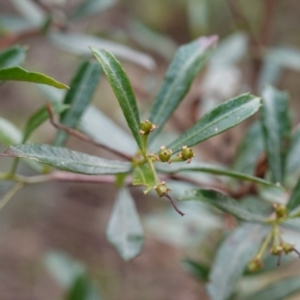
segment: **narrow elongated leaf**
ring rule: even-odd
[[[136,151],[137,147],[135,141],[132,136],[122,129],[113,121],[98,109],[91,104],[87,108],[80,120],[78,127],[79,130],[91,137],[96,141],[116,150],[120,151],[121,148],[122,152],[128,155],[133,155]],[[45,85],[40,85],[39,88],[42,91],[43,95],[53,103],[60,102],[63,100],[64,96],[63,90],[59,90]]]
[[[88,15],[96,13],[108,9],[117,3],[117,0],[86,0],[86,1],[79,5],[71,15],[70,18],[72,19],[84,17]]]
[[[210,269],[208,266],[201,263],[199,263],[189,259],[185,259],[184,261],[183,259],[183,265],[186,270],[197,278],[203,281],[208,281],[209,277]]]
[[[268,227],[257,224],[243,224],[237,229],[222,243],[217,252],[211,271],[209,278],[210,278],[210,282],[207,286],[208,292],[212,300],[226,300],[233,292],[237,282],[243,273],[247,264],[257,252],[263,239],[267,233],[269,229]]]
[[[101,49],[106,49],[111,52],[116,56],[121,59],[123,59],[136,64],[147,69],[154,69],[156,65],[155,61],[148,55],[144,53],[134,50],[126,46],[108,40],[93,36],[81,34],[65,33],[51,33],[49,36],[51,41],[59,48],[70,53],[77,55],[91,55],[89,48],[90,47]]]
[[[68,127],[73,128],[77,126],[83,113],[92,100],[92,96],[97,86],[101,73],[101,67],[97,62],[84,61],[79,67],[71,83],[70,88],[65,97],[63,102],[67,105],[70,105],[70,109],[61,114],[60,122]],[[54,144],[58,146],[62,146],[66,142],[68,135],[65,131],[58,131],[55,139]]]
[[[256,164],[260,156],[264,151],[264,141],[260,122],[255,122],[247,131],[236,155],[232,168],[236,171],[252,175],[255,171]]]
[[[14,124],[7,120],[3,118],[0,118],[0,141],[3,145],[8,146],[14,144],[18,144],[22,142],[22,140],[23,136],[21,131],[17,128],[16,128]]]
[[[288,212],[289,212],[297,208],[300,204],[300,179],[299,179],[297,184],[294,189],[292,194],[286,207]]]
[[[281,92],[270,86],[263,91],[263,105],[261,113],[261,120],[262,124],[266,150],[268,158],[268,162],[272,177],[272,181],[283,183],[285,170],[286,158],[289,149],[291,137],[291,122],[288,105],[289,99],[288,94],[284,92]]]
[[[27,48],[22,46],[13,46],[9,48],[8,48],[1,52],[0,53],[0,69],[7,68],[9,68],[13,66],[20,65],[24,62]]]
[[[238,300],[284,300],[288,298],[290,296],[298,292],[300,292],[300,278],[299,276],[296,276],[292,277],[286,278],[271,284],[260,290],[246,297],[241,298]]]
[[[299,154],[300,144],[300,126],[297,126],[297,127],[293,133],[292,135],[292,139],[289,153],[288,154],[286,165],[286,170],[288,175],[290,175],[292,173],[297,173],[298,170],[299,172],[300,166]]]
[[[145,191],[144,192],[145,194],[149,192],[155,185],[155,175],[153,171],[148,164],[144,164],[144,165],[136,167],[134,170],[133,175],[132,184],[135,185],[140,185],[145,186],[147,187]]]
[[[109,160],[79,152],[73,151],[66,148],[58,147],[42,144],[33,144],[24,144],[15,146],[11,146],[7,153],[7,155],[14,157],[26,158],[56,167],[56,168],[73,172],[93,175],[127,173],[131,168],[131,163],[119,161]]]
[[[191,195],[184,196],[182,200],[199,200],[214,206],[225,212],[230,214],[241,220],[253,222],[265,222],[267,219],[267,215],[265,216],[257,212],[253,212],[249,210],[235,199],[233,199],[226,195],[213,190],[198,189],[193,191]]]
[[[220,167],[208,164],[203,163],[181,164],[176,163],[176,164],[165,166],[165,164],[158,165],[157,169],[165,173],[175,173],[188,171],[197,172],[203,172],[212,174],[216,175],[225,176],[238,179],[241,180],[248,181],[260,184],[267,186],[271,186],[275,187],[276,185],[266,180],[253,176],[246,174],[245,174],[238,172],[231,171],[227,169]]]
[[[83,274],[78,276],[75,280],[68,293],[66,300],[100,300],[100,296],[98,294],[95,288],[92,284],[88,278],[86,274]]]
[[[140,252],[143,244],[143,229],[141,225],[139,217],[133,200],[129,192],[126,188],[122,188],[118,193],[114,207],[107,226],[106,235],[109,242],[113,244],[116,248],[121,256],[124,260],[128,260],[132,259],[137,256]]]
[[[24,81],[37,83],[49,85],[61,89],[66,89],[70,88],[66,85],[57,81],[50,77],[43,74],[34,72],[30,72],[20,67],[12,67],[10,68],[1,69],[0,72],[0,80]]]
[[[166,147],[172,149],[175,153],[181,150],[181,146],[192,146],[199,143],[228,129],[237,125],[252,115],[257,112],[261,105],[261,99],[252,95],[248,94],[243,94],[226,102],[221,104],[210,112],[204,115],[194,126],[189,129],[182,135],[177,139]]]
[[[25,143],[34,130],[36,129],[48,119],[49,119],[49,115],[48,111],[46,107],[42,107],[42,108],[36,111],[29,119],[26,125],[24,130],[24,134],[22,143]],[[70,106],[65,105],[61,103],[57,102],[52,105],[54,115],[61,113],[69,107]]]
[[[143,145],[140,133],[140,121],[138,109],[135,97],[131,86],[128,78],[126,74],[122,68],[120,64],[113,55],[109,52],[105,50],[98,50],[94,48],[91,48],[92,52],[100,63],[114,92],[115,95],[118,100],[128,125],[138,145],[141,150],[143,149]]]
[[[166,121],[178,106],[181,101],[187,93],[192,82],[195,77],[210,55],[218,40],[217,36],[211,36],[209,37],[203,37],[189,44],[181,46],[175,55],[167,71],[161,88],[153,104],[150,116],[151,123],[158,125],[158,129],[152,133],[151,138],[153,138],[162,128]]]

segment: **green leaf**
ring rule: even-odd
[[[152,190],[155,185],[155,176],[156,176],[152,169],[150,168],[149,164],[143,164],[145,165],[135,167],[133,174],[132,183],[134,185],[139,185],[146,186],[147,188],[144,192],[145,194]]]
[[[46,255],[43,260],[45,266],[47,270],[50,274],[57,282],[61,287],[65,289],[69,289],[77,277],[85,272],[83,265],[82,265],[74,260],[68,255],[62,252],[52,251]]]
[[[91,283],[86,274],[82,274],[77,277],[74,282],[69,291],[66,299],[69,300],[100,300],[100,297],[94,286]]]
[[[121,257],[125,260],[129,260],[134,258],[140,253],[143,242],[144,235],[143,234],[143,229],[133,200],[129,192],[126,188],[122,188],[124,189],[119,190],[114,207],[109,220],[106,232],[106,235],[109,242],[115,246],[119,253]]]
[[[140,121],[138,109],[135,97],[131,86],[128,78],[126,74],[122,68],[120,64],[113,55],[109,52],[105,50],[98,50],[94,48],[91,48],[92,52],[100,63],[114,92],[115,95],[119,102],[128,125],[140,149],[143,150],[144,148],[141,136],[139,132],[140,130]]]
[[[1,69],[0,72],[0,80],[4,80],[22,81],[31,82],[49,85],[61,89],[66,89],[70,88],[66,85],[57,81],[52,78],[40,73],[32,72],[30,72],[20,67],[10,67],[12,68]]]
[[[263,239],[267,233],[269,229],[268,227],[257,224],[242,224],[239,228],[234,231],[221,245],[218,249],[215,259],[212,266],[210,276],[209,275],[210,281],[207,287],[208,293],[212,300],[224,300],[228,299],[234,290],[238,280],[242,275],[247,264],[257,252]]]
[[[177,139],[167,146],[168,149],[172,149],[174,153],[180,151],[182,146],[186,146],[190,147],[201,142],[226,130],[237,125],[252,115],[257,112],[261,105],[261,99],[252,95],[248,94],[244,94],[237,97],[227,101],[221,104],[210,112],[206,114],[192,127]]]
[[[78,124],[82,115],[92,100],[92,96],[98,84],[101,73],[101,68],[99,64],[95,62],[84,61],[79,67],[76,73],[71,82],[70,89],[67,93],[63,101],[65,105],[70,105],[70,109],[61,114],[60,121],[61,123],[70,128],[75,128]],[[59,130],[55,138],[54,144],[58,146],[62,146],[66,142],[68,135],[66,132]]]
[[[0,53],[0,69],[7,68],[9,68],[13,66],[20,65],[24,62],[27,48],[22,46],[13,46],[9,48],[8,48],[1,52]]]
[[[105,49],[113,53],[117,57],[128,61],[150,70],[154,69],[156,65],[155,61],[148,55],[144,53],[134,50],[126,46],[108,40],[93,36],[81,34],[69,33],[71,32],[65,33],[56,32],[49,35],[50,40],[60,49],[76,55],[83,56],[91,56],[91,52],[89,48],[90,47],[101,49]]]
[[[299,207],[300,203],[300,179],[299,179],[297,184],[293,190],[292,194],[290,198],[286,207],[288,212],[290,212],[298,207]]]
[[[136,145],[135,141],[131,135],[126,131],[122,129],[113,121],[98,109],[91,104],[87,108],[80,120],[78,127],[78,129],[92,138],[96,141],[116,150],[120,151],[122,148],[122,152],[128,155],[134,155],[136,152]],[[40,85],[39,88],[42,91],[43,95],[53,103],[57,102],[61,102],[64,96],[63,94],[64,90],[60,90],[44,85]]]
[[[289,149],[291,137],[291,118],[290,120],[288,101],[289,103],[289,97],[287,93],[278,91],[273,86],[268,86],[263,92],[263,104],[261,112],[261,118],[266,150],[268,158],[268,162],[272,177],[272,181],[275,182],[283,183],[285,169],[286,159]]]
[[[292,276],[294,277],[289,277],[268,285],[262,289],[248,296],[239,299],[242,300],[284,300],[288,298],[290,296],[298,292],[300,292],[300,277],[298,276]]]
[[[225,176],[255,183],[261,184],[267,186],[278,187],[270,182],[266,180],[257,177],[242,173],[238,172],[231,171],[227,169],[220,167],[204,163],[192,163],[191,164],[181,163],[183,164],[178,163],[166,166],[165,164],[159,164],[156,169],[165,173],[175,173],[188,171],[197,172],[202,172],[209,173],[215,175]]]
[[[7,153],[8,156],[25,158],[47,164],[60,169],[78,173],[94,175],[111,174],[125,173],[131,170],[131,163],[119,161],[109,160],[79,152],[60,147],[56,147],[43,144],[33,144],[23,144],[10,147]]]
[[[150,121],[159,127],[151,134],[151,140],[160,131],[167,120],[172,114],[178,106],[185,95],[186,95],[193,80],[210,55],[217,41],[217,36],[211,36],[209,37],[203,37],[192,42],[186,45],[181,46],[176,53],[167,71],[162,85],[153,104],[150,116]]]
[[[257,212],[253,212],[249,210],[238,201],[226,195],[213,190],[203,189],[193,190],[192,195],[183,196],[183,200],[199,200],[214,206],[223,211],[232,215],[241,220],[253,222],[266,222],[268,215],[264,216],[264,215]]]
[[[14,124],[9,121],[5,119],[0,117],[0,141],[3,145],[8,146],[14,144],[18,144],[22,142],[22,133]]]
[[[117,0],[86,0],[86,1],[79,5],[75,10],[70,16],[71,19],[79,18],[84,17],[91,14],[104,11],[108,9],[117,3]]]
[[[46,14],[37,4],[30,0],[13,0],[11,1],[16,8],[24,18],[28,22],[32,25],[36,26],[40,26],[44,21],[46,17]]]
[[[297,126],[297,127],[293,133],[292,135],[292,139],[290,149],[288,155],[286,164],[286,168],[287,174],[290,174],[295,175],[292,173],[297,173],[298,170],[299,172],[300,166],[299,154],[300,144],[300,126]]]
[[[233,170],[243,173],[249,174],[251,175],[255,173],[255,168],[258,160],[260,156],[264,151],[264,143],[261,125],[260,122],[255,122],[250,126],[245,135],[237,153],[234,160],[233,167],[232,165]]]
[[[184,259],[182,262],[184,267],[186,270],[197,278],[203,281],[208,281],[209,277],[210,268],[207,266],[201,263],[188,259]]]
[[[47,108],[48,107],[42,107],[42,108],[36,111],[29,119],[25,127],[24,132],[22,143],[25,143],[34,130],[36,129],[48,119],[49,119],[49,114]],[[52,105],[54,115],[58,115],[67,109],[69,106],[57,102]]]

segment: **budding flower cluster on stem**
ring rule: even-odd
[[[176,155],[184,161],[187,161],[187,163],[190,163],[193,157],[195,157],[195,153],[194,153],[193,149],[186,146],[182,146],[182,151]]]
[[[166,162],[171,163],[171,160],[170,159],[172,155],[173,151],[170,149],[166,149],[166,147],[165,146],[161,146],[161,150],[158,155],[160,161],[162,162]]]
[[[156,129],[157,127],[156,125],[151,123],[149,120],[145,120],[140,123],[140,134],[143,135],[149,135],[152,131]]]

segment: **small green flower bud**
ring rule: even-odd
[[[295,250],[294,245],[289,243],[282,243],[282,248],[285,254],[287,254]]]
[[[155,186],[154,187],[154,188],[156,191],[159,197],[162,197],[166,195],[164,194],[168,194],[171,190],[167,187],[165,182],[163,180],[159,185]]]
[[[162,145],[161,150],[158,155],[159,158],[161,162],[170,162],[170,160],[172,153],[173,153],[171,149],[167,149],[165,148],[167,147],[163,146]]]
[[[273,205],[277,218],[281,218],[286,216],[287,215],[286,206],[281,204],[275,204]]]
[[[280,245],[273,245],[270,252],[271,252],[272,255],[281,255],[283,251],[283,247]]]
[[[186,146],[182,146],[182,150],[177,156],[182,158],[182,160],[187,161],[189,164],[191,161],[191,160],[195,155],[193,149]]]
[[[255,258],[252,259],[248,264],[248,270],[251,272],[255,272],[262,268],[263,264],[260,258],[255,257]]]
[[[142,135],[146,135],[150,134],[153,130],[157,128],[157,126],[153,124],[148,120],[147,120],[140,122],[140,134]]]

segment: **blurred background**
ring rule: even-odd
[[[170,60],[178,47],[202,35],[219,35],[220,43],[205,69],[199,74],[188,95],[166,127],[168,137],[176,135],[188,128],[202,115],[219,103],[243,92],[250,92],[259,95],[263,86],[270,83],[290,92],[294,126],[299,122],[298,96],[300,91],[300,39],[299,28],[300,2],[296,0],[128,0],[104,0],[92,1],[70,0],[0,0],[0,50],[15,44],[28,46],[24,67],[33,71],[42,72],[66,84],[70,82],[81,60],[89,54],[88,46],[93,45],[100,48],[112,47],[127,72],[138,100],[138,104],[142,115],[147,119],[150,106],[158,90]],[[132,192],[145,229],[145,242],[141,255],[132,261],[124,262],[105,238],[105,230],[115,197],[116,191],[112,185],[98,184],[46,183],[28,187],[16,195],[10,203],[0,211],[0,300],[49,300],[62,299],[68,285],[76,274],[84,274],[87,285],[91,284],[100,296],[92,296],[86,299],[136,300],[160,299],[165,300],[182,299],[186,300],[207,299],[203,282],[189,272],[191,265],[187,260],[201,260],[208,263],[214,255],[215,247],[222,236],[235,225],[231,218],[219,218],[204,206],[181,205],[187,215],[183,218],[177,215],[166,202],[152,196],[144,196],[141,190],[134,188]],[[1,104],[0,116],[10,121],[19,129],[23,129],[29,116],[49,98],[58,96],[53,90],[44,89],[33,84],[8,82],[0,86]],[[231,166],[238,149],[238,145],[250,120],[235,128],[200,145],[197,157],[201,160]],[[127,131],[120,109],[109,85],[103,76],[93,98],[93,104]],[[70,137],[67,146],[73,149],[110,158],[111,154]],[[55,135],[55,129],[47,122],[33,135],[31,142],[51,143]],[[1,171],[9,169],[11,161],[1,159]],[[33,174],[26,166],[20,165],[18,172],[28,175]],[[203,182],[211,179],[204,175]]]

